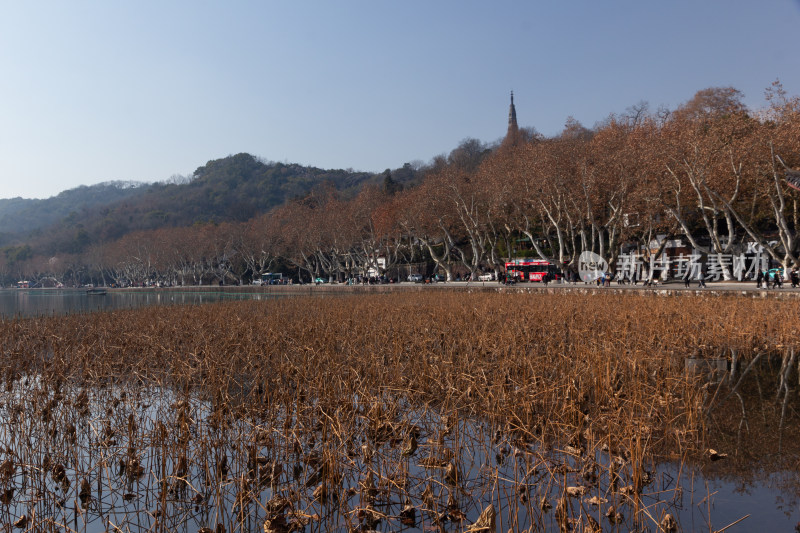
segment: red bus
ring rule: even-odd
[[[549,274],[550,281],[561,279],[563,274],[561,270],[557,264],[549,260],[517,259],[506,263],[505,264],[507,279],[517,281],[536,281],[541,282],[544,275]]]

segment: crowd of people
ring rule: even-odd
[[[761,271],[759,270],[756,276],[756,288],[775,289],[783,288],[783,275],[782,270],[778,269],[773,271]],[[797,288],[800,284],[800,276],[797,269],[793,268],[790,273],[789,278],[792,288]]]

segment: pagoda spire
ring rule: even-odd
[[[511,94],[511,99],[509,111],[508,124],[508,129],[505,141],[507,143],[516,144],[519,136],[519,130],[517,122],[516,112],[514,102],[514,95],[512,89]]]

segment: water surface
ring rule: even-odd
[[[0,317],[22,317],[56,315],[135,308],[153,305],[192,305],[229,300],[261,299],[276,298],[276,293],[228,290],[214,287],[190,289],[110,290],[104,295],[89,295],[85,289],[8,289],[0,290]]]

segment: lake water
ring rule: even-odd
[[[640,492],[642,513],[636,513],[630,495],[623,487],[633,487],[632,463],[600,451],[578,455],[574,450],[546,449],[524,443],[483,423],[468,419],[459,422],[450,434],[442,434],[443,420],[432,410],[404,412],[409,428],[418,428],[419,450],[405,454],[403,447],[360,428],[361,440],[347,435],[322,437],[318,428],[306,427],[299,441],[291,425],[284,425],[284,410],[261,405],[261,414],[216,418],[211,402],[158,387],[90,387],[82,402],[79,388],[64,387],[56,395],[48,384],[34,377],[0,388],[0,445],[35,467],[0,470],[0,487],[18,487],[8,503],[0,507],[0,520],[10,524],[25,513],[88,533],[156,531],[214,531],[215,524],[226,524],[224,531],[290,531],[263,527],[272,502],[291,494],[299,514],[286,516],[311,522],[294,531],[462,532],[476,519],[489,500],[499,508],[496,532],[561,531],[557,507],[567,485],[586,488],[586,494],[566,500],[571,531],[589,531],[588,516],[593,516],[605,531],[660,532],[658,523],[667,512],[677,519],[680,531],[718,531],[742,519],[725,531],[792,531],[798,521],[797,471],[771,466],[769,460],[753,462],[738,456],[749,453],[733,446],[723,448],[731,457],[715,462],[645,464],[652,475]],[[329,486],[339,497],[320,500],[314,493],[319,481],[312,481],[321,457],[327,458],[340,481]],[[608,470],[601,466],[593,483],[585,480],[586,465],[607,465],[619,461],[619,490],[611,488]],[[434,457],[449,457],[459,466],[457,487],[447,480],[440,462],[424,463]],[[372,523],[355,513],[364,508],[377,509],[380,519]],[[417,509],[411,522],[402,520],[404,505]],[[761,445],[769,456],[777,457],[773,441]],[[775,416],[774,410],[762,403],[759,416]],[[141,469],[134,474],[126,467],[133,456]],[[622,514],[612,522],[607,516],[611,505]],[[67,474],[60,482],[54,474],[57,463]],[[744,448],[761,447],[746,437],[740,443]],[[40,410],[48,404],[48,415],[23,416]],[[554,507],[548,511],[539,507],[543,498]],[[795,442],[787,454],[796,458]],[[309,434],[317,434],[318,442],[306,439]],[[365,480],[377,471],[374,484]],[[713,439],[725,442],[724,432]],[[425,497],[428,486],[436,488]]]
[[[0,290],[0,317],[21,317],[53,315],[124,309],[155,305],[195,305],[226,300],[261,299],[275,298],[278,294],[258,292],[229,290],[212,287],[189,290],[174,289],[146,290],[110,290],[104,295],[90,295],[83,289],[8,289]]]

